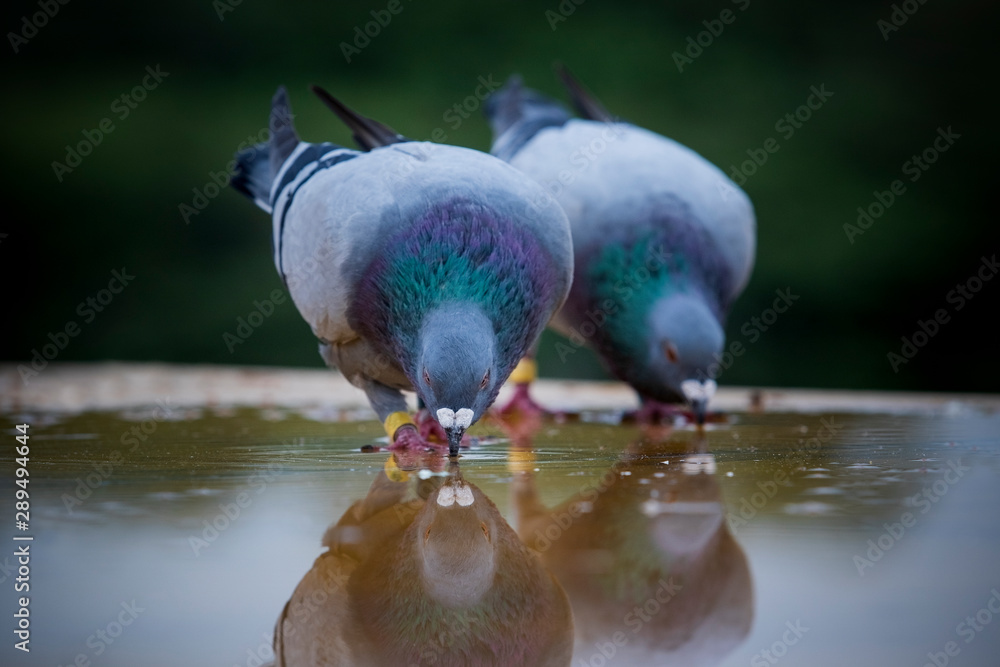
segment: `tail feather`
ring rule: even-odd
[[[254,201],[258,207],[270,213],[272,209],[270,202],[270,192],[273,179],[269,157],[270,150],[268,144],[262,144],[255,145],[236,154],[236,168],[230,183],[232,187]]]
[[[284,86],[280,86],[272,99],[271,115],[269,120],[270,140],[270,165],[272,174],[276,175],[284,162],[292,153],[300,142],[294,128],[293,116],[288,98],[287,90]]]
[[[568,110],[558,102],[536,91],[524,87],[520,76],[512,75],[505,84],[488,98],[484,106],[484,112],[490,123],[494,137],[492,153],[507,162],[536,134],[544,128],[562,125],[572,117]]]
[[[273,97],[269,123],[270,139],[268,143],[257,144],[240,152],[235,156],[236,164],[235,172],[230,183],[233,188],[255,201],[258,206],[269,213],[272,209],[270,199],[273,182],[287,158],[291,155],[300,142],[294,128],[293,116],[285,87],[281,85]]]
[[[310,88],[338,117],[352,131],[353,137],[358,146],[367,151],[377,147],[411,141],[391,128],[379,122],[360,115],[345,105],[320,86],[314,85]]]
[[[576,79],[565,65],[560,63],[555,66],[557,75],[570,95],[574,106],[582,117],[591,120],[602,122],[614,122],[618,120],[608,112],[600,101],[584,87],[580,81]]]

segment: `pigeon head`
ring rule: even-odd
[[[689,402],[699,422],[703,422],[707,403],[714,391],[715,381],[708,379],[710,367],[721,355],[725,339],[723,329],[716,316],[697,292],[674,291],[662,297],[652,305],[649,315],[649,334],[647,338],[647,371],[671,397],[682,397]],[[653,393],[652,398],[661,398]]]
[[[725,338],[721,322],[724,309],[720,295],[729,292],[730,274],[707,250],[711,241],[679,219],[665,222],[653,217],[654,229],[622,243],[603,243],[592,256],[585,259],[573,289],[583,296],[581,304],[589,313],[600,312],[605,318],[592,337],[594,345],[611,372],[634,387],[641,396],[667,403],[688,400],[700,424],[715,385],[710,370],[722,353]]]
[[[448,434],[450,455],[456,455],[464,432],[483,415],[495,397],[503,378],[497,362],[497,338],[491,321],[479,307],[469,302],[450,302],[439,306],[426,315],[420,334],[420,353],[417,359],[415,389],[426,406]]]
[[[503,520],[493,504],[486,500],[481,491],[459,478],[449,480],[432,494],[416,519],[413,534],[422,582],[427,593],[438,602],[448,607],[468,607],[477,604],[494,585],[494,577],[498,565],[497,544],[511,529],[497,525]]]

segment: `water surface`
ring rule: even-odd
[[[456,484],[455,474],[476,491],[474,508],[496,507],[489,540],[517,533],[555,579],[573,608],[574,665],[925,665],[932,655],[956,665],[994,665],[1000,650],[1000,415],[956,403],[933,414],[736,413],[699,436],[689,426],[652,431],[616,422],[616,415],[593,413],[576,420],[507,432],[495,423],[473,429],[480,439],[455,468],[429,460],[401,461],[411,473],[386,472],[387,453],[360,451],[381,436],[378,424],[335,412],[319,414],[277,409],[141,409],[111,412],[13,414],[0,418],[0,429],[13,451],[16,423],[30,423],[31,654],[14,650],[10,629],[0,649],[3,665],[254,666],[273,659],[270,644],[276,619],[323,549],[324,534],[367,502],[414,509],[389,530],[398,543],[424,502],[436,511],[441,484]],[[0,610],[8,620],[17,609],[14,515],[12,499],[0,562]],[[372,533],[353,529],[327,538],[364,564]],[[14,499],[14,457],[5,455],[0,473],[0,495]],[[449,647],[446,641],[422,658],[422,664],[440,664]],[[455,543],[472,538],[455,527]],[[562,631],[554,619],[548,633]]]

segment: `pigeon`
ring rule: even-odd
[[[524,86],[516,75],[488,99],[485,108],[494,136],[491,152],[541,183],[555,198],[570,219],[576,266],[570,296],[552,323],[555,330],[569,337],[573,346],[560,343],[556,349],[563,361],[585,343],[594,349],[612,375],[634,387],[642,403],[641,418],[671,414],[666,404],[688,401],[700,425],[716,385],[713,377],[724,347],[724,320],[731,305],[749,281],[755,254],[755,214],[748,196],[725,174],[694,151],[672,140],[614,117],[563,68],[559,72],[582,118],[575,118],[560,103]],[[514,398],[532,406],[524,381]],[[531,380],[531,358],[525,360],[525,380]]]
[[[512,371],[568,296],[573,258],[568,221],[557,205],[540,206],[551,199],[537,183],[497,158],[472,149],[409,140],[384,125],[354,113],[326,91],[314,86],[313,90],[351,130],[360,151],[329,143],[304,143],[296,135],[286,89],[279,88],[272,101],[269,141],[237,154],[233,187],[272,215],[274,263],[302,317],[319,340],[321,357],[367,395],[394,448],[428,447],[421,430],[428,424],[448,441],[450,456],[457,456],[464,431],[483,415]],[[419,424],[411,417],[402,391],[415,391],[425,408]]]
[[[626,665],[718,665],[748,636],[753,620],[753,584],[747,556],[730,530],[733,514],[727,514],[713,455],[706,451],[704,440],[687,443],[675,437],[666,441],[644,441],[628,444],[609,470],[554,507],[546,506],[541,497],[550,495],[536,475],[529,448],[512,450],[511,504],[522,541],[541,554],[542,560],[563,585],[573,608],[577,657],[585,662],[610,635],[609,628],[622,629],[629,641],[616,645],[615,663]]]
[[[378,474],[365,498],[355,503],[326,533],[322,543],[327,547],[297,586],[276,624],[274,647],[277,667],[421,665],[469,665],[506,667],[510,665],[570,666],[573,647],[573,620],[569,602],[559,582],[542,566],[538,555],[522,543],[496,507],[477,486],[462,479],[455,463],[442,484],[440,473],[422,481],[387,462],[387,470]]]

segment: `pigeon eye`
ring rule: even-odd
[[[432,528],[428,527],[425,532],[423,538],[425,542],[428,541],[430,535],[431,529]]]
[[[480,389],[484,389],[488,386],[490,378],[490,370],[488,369],[484,375],[480,385]]]
[[[663,349],[665,354],[670,362],[677,363],[679,358],[678,352],[676,347],[670,342],[663,343]]]
[[[426,368],[424,368],[422,372],[424,383],[429,386],[431,385],[431,380],[428,372]]]
[[[490,543],[490,532],[488,527],[485,523],[481,523],[481,528],[485,537],[488,543],[489,541]]]

